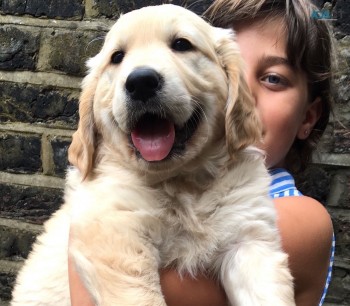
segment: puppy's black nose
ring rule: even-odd
[[[144,67],[138,68],[131,72],[126,81],[125,87],[131,98],[135,100],[147,101],[147,100],[155,95],[157,91],[161,88],[162,84],[162,79],[160,74],[153,69]]]

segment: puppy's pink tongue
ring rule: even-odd
[[[160,161],[166,158],[171,150],[173,146],[175,138],[175,133],[174,124],[167,120],[154,117],[148,117],[140,121],[136,128],[132,131],[131,136],[133,144],[140,153],[143,158],[147,161]]]

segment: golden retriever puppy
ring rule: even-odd
[[[108,33],[102,51],[88,62],[90,72],[84,80],[80,104],[80,122],[69,151],[69,158],[74,167],[68,171],[64,206],[45,224],[45,232],[38,239],[18,278],[13,294],[12,305],[70,305],[67,271],[68,237],[70,224],[72,232],[70,253],[82,279],[97,305],[152,306],[165,305],[159,281],[159,268],[176,267],[181,275],[186,272],[194,276],[202,272],[209,272],[222,283],[231,305],[294,306],[292,279],[288,266],[287,255],[282,252],[273,202],[268,198],[269,176],[264,166],[264,155],[252,145],[261,139],[261,131],[254,104],[243,77],[241,58],[232,31],[212,27],[193,13],[181,7],[169,5],[142,8],[122,16]]]

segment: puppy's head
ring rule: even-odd
[[[102,151],[106,154],[115,155],[120,162],[125,162],[131,167],[148,171],[168,170],[187,164],[221,137],[226,137],[228,150],[231,156],[238,150],[256,142],[260,137],[260,131],[253,101],[243,77],[241,59],[231,31],[212,27],[195,14],[179,6],[163,5],[152,7],[148,7],[123,15],[108,33],[102,51],[88,62],[90,72],[84,80],[79,109],[80,121],[69,151],[69,159],[72,164],[78,167],[84,177],[88,175]]]

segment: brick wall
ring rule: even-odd
[[[30,249],[31,244],[41,229],[41,224],[60,206],[67,162],[66,155],[71,136],[77,124],[77,106],[81,79],[85,72],[84,61],[98,51],[106,31],[120,13],[149,4],[157,4],[163,1],[125,0],[118,1],[106,0],[0,0],[0,305],[6,305],[16,272]],[[338,52],[341,56],[341,71],[339,77],[339,95],[335,118],[330,126],[316,157],[317,162],[308,170],[303,188],[308,193],[326,204],[333,218],[337,240],[337,251],[333,280],[327,300],[328,305],[350,305],[350,201],[349,197],[350,177],[350,137],[348,128],[350,123],[349,88],[350,73],[348,68],[350,63],[350,10],[346,0],[338,0],[335,13],[337,19],[336,24],[335,35],[339,43]],[[195,11],[201,12],[208,1],[188,1],[186,5],[192,5]]]

